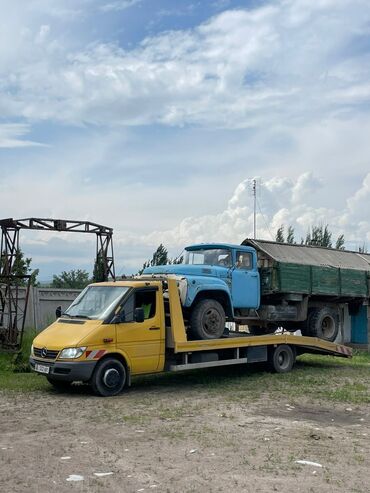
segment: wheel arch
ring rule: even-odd
[[[206,299],[212,299],[218,301],[222,306],[224,310],[227,317],[232,319],[234,315],[231,300],[229,294],[225,290],[217,289],[206,289],[199,292],[196,296],[193,301],[192,306],[193,307],[200,301]]]
[[[114,351],[112,352],[106,353],[103,357],[99,359],[97,363],[99,363],[109,358],[115,358],[121,362],[124,365],[127,372],[128,384],[130,387],[131,383],[131,366],[129,362],[129,358],[125,355],[118,351]]]

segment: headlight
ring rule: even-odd
[[[30,350],[31,356],[34,356],[34,348],[32,343],[31,348],[31,352]]]
[[[77,348],[66,348],[62,350],[59,356],[60,359],[74,359],[78,358],[83,354],[86,349],[86,347],[81,347]]]

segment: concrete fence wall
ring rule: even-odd
[[[58,306],[62,306],[62,311],[68,307],[81,291],[76,289],[42,288],[44,287],[32,287],[30,291],[25,323],[25,328],[34,328],[38,331],[42,330],[56,319],[55,311]],[[19,288],[20,309],[24,310],[26,288]]]
[[[31,287],[30,292],[25,324],[25,328],[34,328],[38,331],[42,330],[56,319],[55,311],[58,306],[62,306],[62,311],[68,307],[81,291],[76,289],[63,289],[53,288]],[[342,305],[342,321],[339,333],[335,342],[344,344],[353,342],[353,321],[348,312],[348,305]],[[363,346],[367,345],[370,351],[370,306],[366,306],[367,312],[367,316],[363,322],[366,327],[363,327],[367,334],[367,340]],[[24,310],[25,292],[25,288],[19,288],[20,308]],[[242,325],[239,329],[243,331]]]

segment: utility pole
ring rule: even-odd
[[[254,203],[254,207],[253,226],[253,231],[254,239],[256,239],[256,187],[257,187],[256,183],[256,179],[253,179],[252,184],[253,195]]]

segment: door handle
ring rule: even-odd
[[[157,327],[153,326],[148,329],[150,330],[160,330],[160,327]]]

